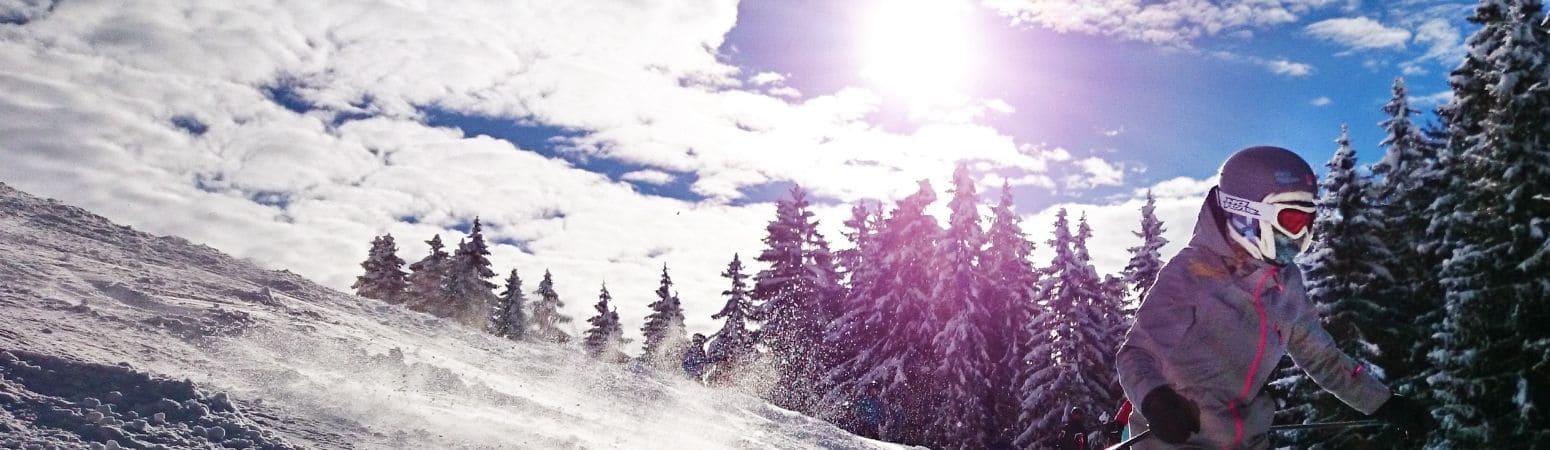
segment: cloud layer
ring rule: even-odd
[[[1060,32],[1074,32],[1114,36],[1124,39],[1176,46],[1187,47],[1198,38],[1256,29],[1294,22],[1310,11],[1337,3],[1332,0],[1257,0],[1237,2],[1216,2],[1201,0],[1142,1],[1138,0],[983,0],[985,5],[1016,21],[1045,27]]]
[[[1328,19],[1310,24],[1304,29],[1312,36],[1337,43],[1352,49],[1402,49],[1411,40],[1411,34],[1408,30],[1385,26],[1374,20],[1364,17]]]
[[[79,205],[150,232],[183,236],[274,268],[288,268],[340,289],[350,285],[373,235],[391,232],[410,262],[425,254],[424,240],[437,233],[454,244],[473,217],[483,218],[492,241],[497,272],[520,268],[531,290],[544,270],[553,270],[571,315],[585,317],[601,283],[608,282],[632,333],[637,330],[664,261],[679,281],[692,329],[709,332],[724,282],[717,275],[735,251],[750,261],[772,207],[744,199],[746,190],[797,181],[826,200],[896,199],[925,177],[943,179],[956,159],[976,160],[981,170],[1028,184],[1053,185],[1056,177],[1085,173],[1096,186],[1122,183],[1123,166],[1049,147],[1025,144],[968,118],[1012,112],[1009,104],[991,99],[941,114],[904,132],[881,129],[867,121],[882,102],[869,90],[853,88],[808,98],[783,85],[784,75],[746,72],[725,63],[715,50],[737,18],[734,0],[562,2],[342,2],[70,1],[0,0],[0,181]],[[524,148],[510,142],[427,125],[427,109],[563,129],[552,149]],[[657,185],[683,182],[707,200],[699,202],[643,194],[632,184]],[[612,175],[585,170],[574,161],[608,160],[632,169]],[[819,210],[833,239],[845,205],[823,205]]]

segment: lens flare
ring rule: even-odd
[[[978,69],[978,54],[970,19],[972,5],[957,0],[893,0],[874,3],[864,26],[860,57],[864,62],[861,75],[884,94],[930,105],[959,101],[969,94],[973,78]]]

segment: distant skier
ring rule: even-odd
[[[1221,166],[1218,186],[1208,193],[1189,244],[1167,263],[1138,311],[1136,320],[1117,356],[1117,367],[1126,396],[1139,406],[1129,420],[1132,435],[1150,427],[1155,438],[1137,443],[1136,449],[1187,448],[1266,448],[1275,404],[1261,387],[1285,352],[1320,385],[1352,408],[1389,421],[1411,436],[1424,435],[1434,422],[1428,413],[1389,389],[1336,347],[1307,298],[1300,270],[1293,263],[1293,258],[1309,247],[1315,208],[1315,175],[1306,162],[1292,151],[1274,147],[1253,147],[1236,152]]]
[[[1066,424],[1063,428],[1059,448],[1062,450],[1087,450],[1088,446],[1088,432],[1086,428],[1084,411],[1078,407],[1073,407],[1068,415]]]
[[[682,363],[682,368],[688,376],[698,382],[702,382],[709,360],[704,348],[707,340],[703,334],[697,333],[692,338],[690,345],[686,346],[683,354]]]
[[[1132,412],[1132,405],[1130,401],[1122,399],[1121,403],[1116,412],[1106,423],[1104,430],[1107,441],[1105,446],[1113,445],[1123,441],[1129,437],[1127,423]]]

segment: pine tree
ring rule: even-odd
[[[992,208],[993,218],[987,234],[988,245],[982,257],[980,266],[989,282],[989,288],[984,297],[993,318],[1000,318],[987,335],[991,357],[996,361],[995,371],[987,401],[994,415],[992,446],[999,448],[1010,447],[1018,432],[1017,424],[1020,406],[1015,383],[1024,366],[1023,358],[1028,352],[1029,324],[1033,316],[1032,291],[1038,278],[1030,259],[1034,246],[1021,229],[1020,218],[1013,209],[1013,196],[1009,184],[1003,183],[999,203]]]
[[[747,327],[747,321],[754,307],[747,291],[746,276],[742,273],[743,267],[738,255],[734,254],[733,259],[721,276],[730,280],[730,288],[721,294],[728,298],[723,308],[711,317],[714,319],[723,319],[723,326],[707,343],[707,357],[717,365],[709,376],[708,383],[715,385],[725,385],[735,382],[755,356],[755,336]]]
[[[402,303],[408,286],[407,273],[403,269],[405,261],[396,255],[397,250],[395,241],[390,233],[373,239],[372,246],[367,259],[360,265],[365,271],[351,286],[360,297],[376,299],[392,304]]]
[[[876,257],[863,258],[872,273],[853,286],[845,314],[835,322],[850,326],[828,331],[832,339],[847,339],[859,348],[851,357],[832,369],[827,376],[832,387],[825,397],[825,404],[851,404],[876,388],[878,398],[889,410],[879,428],[880,439],[909,444],[924,443],[924,430],[937,413],[929,400],[935,385],[929,365],[920,363],[931,358],[930,344],[936,332],[932,329],[930,287],[924,283],[931,278],[935,243],[941,233],[940,226],[923,210],[937,198],[929,183],[922,180],[917,192],[901,200],[888,219],[883,222],[872,246]],[[859,334],[835,336],[848,330]]]
[[[1141,229],[1133,233],[1142,240],[1142,245],[1127,249],[1132,255],[1123,272],[1124,280],[1135,294],[1126,304],[1130,305],[1139,305],[1140,300],[1143,299],[1155,281],[1163,265],[1161,250],[1169,241],[1161,236],[1166,230],[1155,214],[1155,197],[1148,189],[1145,204],[1141,210]]]
[[[592,326],[585,333],[583,347],[589,356],[608,362],[620,363],[627,359],[622,351],[624,344],[622,327],[616,310],[611,304],[612,298],[605,283],[601,290],[598,303],[594,307],[598,314],[586,320]]]
[[[1130,286],[1122,276],[1106,275],[1102,284],[1102,294],[1099,310],[1103,313],[1105,320],[1103,325],[1106,332],[1101,341],[1102,348],[1110,350],[1105,355],[1113,368],[1104,372],[1110,383],[1105,393],[1110,404],[1100,404],[1100,407],[1107,407],[1112,416],[1126,399],[1117,375],[1117,354],[1134,322],[1136,308],[1126,303]]]
[[[1084,358],[1078,343],[1078,327],[1083,315],[1078,309],[1082,299],[1080,283],[1085,271],[1075,252],[1066,211],[1058,209],[1053,240],[1048,241],[1056,254],[1041,280],[1036,294],[1037,308],[1029,327],[1028,353],[1024,356],[1025,370],[1021,377],[1019,397],[1021,404],[1017,445],[1023,448],[1053,448],[1060,434],[1060,428],[1071,408],[1087,406],[1084,392],[1085,382],[1079,378],[1078,368]]]
[[[526,313],[526,299],[521,286],[522,282],[516,269],[512,269],[506,281],[504,290],[499,296],[494,309],[491,315],[489,331],[494,335],[514,340],[522,340],[526,335],[528,320]]]
[[[1382,240],[1382,222],[1369,201],[1369,180],[1358,172],[1356,156],[1351,146],[1348,130],[1343,126],[1334,155],[1326,165],[1329,170],[1321,185],[1324,193],[1316,203],[1319,213],[1312,227],[1313,245],[1299,260],[1307,277],[1307,293],[1310,300],[1321,313],[1324,325],[1344,353],[1353,357],[1381,379],[1386,379],[1385,369],[1389,355],[1403,356],[1402,349],[1386,355],[1376,343],[1392,341],[1391,337],[1404,333],[1408,322],[1396,316],[1385,300],[1378,298],[1373,287],[1392,278],[1383,263],[1393,258]],[[1297,389],[1290,392],[1292,405],[1309,401],[1314,407],[1314,416],[1304,419],[1333,420],[1348,408],[1313,383],[1295,382]],[[1368,447],[1377,442],[1399,442],[1399,436],[1380,430],[1355,430],[1331,435],[1324,443],[1332,448]]]
[[[1118,405],[1122,394],[1117,387],[1115,358],[1121,340],[1113,334],[1117,318],[1121,313],[1121,299],[1106,296],[1113,286],[1105,285],[1092,264],[1087,244],[1094,236],[1085,214],[1079,220],[1078,231],[1072,244],[1075,266],[1070,269],[1068,280],[1063,281],[1072,294],[1072,309],[1074,322],[1073,346],[1077,351],[1073,364],[1079,384],[1079,405],[1086,411],[1101,411]]]
[[[1374,280],[1371,290],[1374,299],[1390,309],[1393,319],[1413,325],[1395,327],[1392,333],[1371,336],[1383,357],[1375,361],[1385,370],[1393,389],[1429,405],[1432,399],[1424,381],[1424,369],[1430,365],[1426,358],[1434,347],[1428,335],[1442,323],[1441,301],[1444,297],[1436,271],[1443,261],[1427,250],[1426,231],[1430,220],[1425,210],[1438,197],[1438,149],[1432,138],[1411,120],[1418,113],[1410,108],[1404,78],[1395,78],[1391,99],[1382,109],[1389,117],[1379,124],[1387,132],[1380,146],[1386,149],[1383,158],[1372,166],[1373,176],[1371,200],[1378,213],[1381,231],[1378,236],[1392,256],[1378,261],[1391,276]]]
[[[948,205],[950,210],[950,225],[941,238],[931,295],[934,300],[934,315],[942,322],[933,339],[937,412],[928,432],[927,441],[937,448],[973,449],[986,447],[990,442],[989,428],[992,418],[984,398],[991,386],[993,365],[985,333],[994,323],[984,300],[989,283],[979,268],[977,259],[986,238],[980,224],[974,180],[970,177],[967,164],[959,162],[954,174],[954,194]]]
[[[539,298],[533,308],[532,321],[529,329],[537,339],[548,342],[559,343],[569,342],[571,336],[559,327],[562,325],[571,322],[571,318],[563,313],[564,304],[555,290],[551,273],[547,269],[535,293]]]
[[[676,367],[681,363],[682,352],[688,342],[684,313],[676,293],[672,292],[673,282],[664,263],[659,287],[655,292],[657,300],[649,305],[652,311],[641,330],[644,336],[644,350],[641,359],[660,368],[668,369]]]
[[[1439,446],[1446,448],[1476,448],[1550,442],[1544,409],[1550,401],[1550,331],[1543,325],[1550,317],[1550,282],[1545,282],[1550,265],[1550,153],[1545,144],[1550,141],[1550,82],[1547,78],[1546,31],[1540,26],[1542,5],[1536,0],[1482,0],[1471,19],[1482,27],[1468,39],[1469,56],[1450,80],[1456,96],[1446,110],[1451,140],[1442,160],[1446,187],[1431,209],[1432,229],[1444,257],[1439,279],[1445,293],[1445,318],[1438,331],[1438,349],[1431,354],[1439,369],[1427,381],[1443,404]]]
[[[1322,390],[1288,355],[1282,358],[1272,372],[1265,390],[1275,403],[1275,412],[1272,423],[1281,424],[1295,424],[1314,423],[1319,415],[1313,400],[1313,395]],[[1272,434],[1272,445],[1278,448],[1312,449],[1326,434],[1324,430],[1294,430]]]
[[[821,388],[824,394],[819,404],[829,409],[819,410],[817,416],[837,424],[850,431],[870,433],[869,437],[877,437],[871,430],[863,430],[854,416],[856,396],[864,389],[856,386],[856,382],[867,368],[854,363],[862,353],[879,339],[877,323],[865,319],[872,305],[870,294],[877,292],[878,267],[881,257],[878,243],[882,219],[878,210],[869,208],[862,202],[852,206],[852,216],[843,223],[846,231],[842,232],[851,242],[851,247],[839,252],[839,261],[850,288],[841,300],[837,318],[826,326],[824,338],[825,346],[831,350],[833,359],[826,364]]]
[[[488,280],[496,275],[491,268],[490,253],[483,236],[480,220],[475,218],[469,237],[460,243],[451,260],[444,285],[445,294],[448,301],[443,308],[433,308],[432,313],[446,317],[451,317],[468,326],[484,326],[489,319],[488,315],[497,300],[493,292],[495,285]]]
[[[831,261],[825,274],[815,269],[814,244],[820,240],[803,190],[794,186],[788,199],[777,202],[776,219],[767,226],[766,249],[756,258],[770,267],[756,274],[753,296],[758,301],[755,318],[763,322],[759,335],[760,341],[767,348],[777,373],[777,381],[767,396],[776,405],[799,412],[810,413],[817,396],[817,387],[821,374],[823,331],[829,320],[828,287],[834,272]]]
[[[411,272],[407,280],[408,284],[407,298],[405,304],[412,310],[423,312],[428,312],[433,308],[447,303],[446,293],[443,288],[449,268],[450,255],[443,250],[443,245],[438,234],[426,242],[430,247],[430,253],[424,258],[410,265]]]
[[[867,207],[865,203],[858,203],[852,206],[851,217],[841,224],[846,228],[841,234],[851,242],[851,247],[837,252],[837,265],[840,269],[843,281],[852,286],[856,284],[857,272],[865,270],[863,243],[870,243],[876,232],[876,226],[880,219],[872,208]]]

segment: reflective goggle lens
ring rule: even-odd
[[[1314,219],[1314,213],[1288,208],[1282,208],[1277,213],[1277,220],[1279,225],[1288,232],[1295,234],[1301,233],[1304,229],[1311,225]]]

